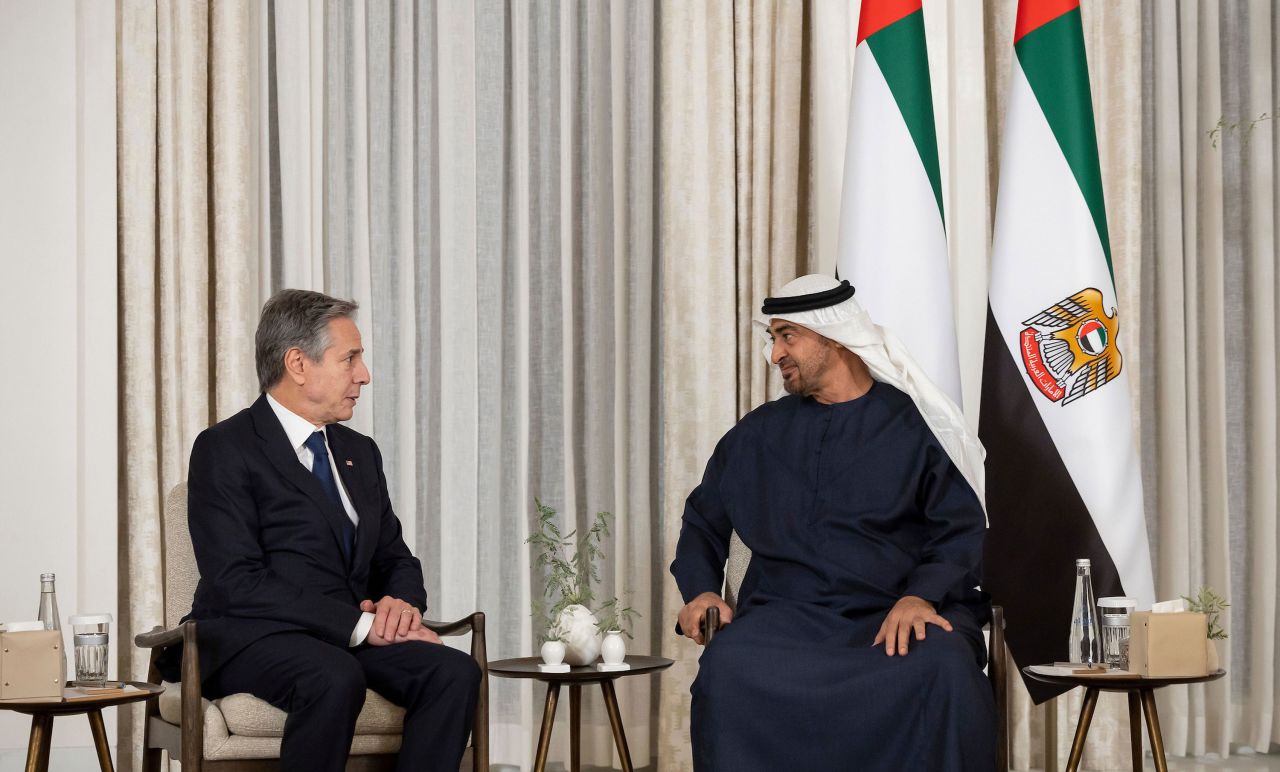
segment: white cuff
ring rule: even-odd
[[[372,612],[363,612],[353,631],[350,640],[349,647],[356,647],[365,641],[372,626],[375,616]]]

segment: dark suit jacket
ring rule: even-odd
[[[300,463],[265,395],[250,407],[200,433],[193,446],[188,477],[188,521],[200,578],[189,619],[196,619],[203,679],[250,643],[279,631],[303,631],[345,649],[359,618],[359,601],[391,595],[426,610],[426,596],[420,564],[404,543],[400,523],[392,509],[378,448],[371,439],[337,423],[326,427],[331,453],[349,498],[359,517],[355,550],[349,567],[344,559],[340,541],[346,513],[329,499],[314,476]],[[176,681],[180,654],[174,651],[161,662],[165,677]]]

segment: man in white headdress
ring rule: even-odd
[[[726,625],[704,652],[693,688],[691,731],[696,770],[991,769],[996,757],[993,695],[981,671],[985,657],[981,630],[991,609],[978,584],[986,523],[982,497],[983,450],[953,402],[930,382],[893,335],[868,319],[848,282],[812,275],[798,278],[766,301],[756,324],[766,338],[765,356],[780,369],[787,395],[753,410],[720,440],[700,485],[688,497],[672,572],[686,603],[678,619],[679,630],[701,644],[703,614],[714,605]],[[734,531],[753,553],[733,612],[720,596],[730,537]]]

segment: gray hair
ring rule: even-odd
[[[263,307],[255,338],[255,361],[261,391],[265,393],[282,379],[285,373],[284,356],[292,348],[299,348],[308,359],[319,362],[329,345],[328,325],[331,320],[342,318],[353,318],[359,305],[354,301],[337,299],[319,292],[295,289],[285,289],[272,296]]]

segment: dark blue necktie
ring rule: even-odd
[[[343,515],[343,539],[342,543],[344,558],[350,563],[356,534],[355,526],[346,514],[331,467],[324,433],[316,430],[304,443],[313,453],[312,472],[319,482],[322,488]]]

